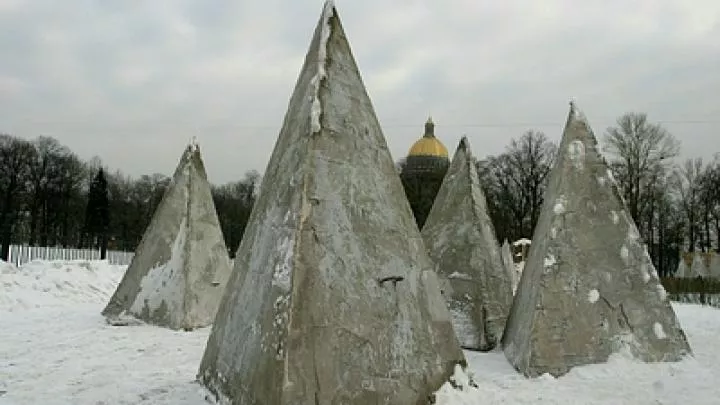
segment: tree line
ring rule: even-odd
[[[672,134],[660,125],[649,121],[646,114],[630,112],[622,115],[601,137],[605,155],[627,205],[630,215],[637,225],[660,276],[670,276],[677,268],[681,252],[720,251],[720,156],[707,163],[700,158],[689,158],[679,163],[680,143]],[[477,168],[488,203],[488,208],[499,240],[531,239],[540,214],[549,174],[557,155],[557,144],[540,131],[528,130],[520,136],[511,140],[502,153],[478,161]],[[426,175],[423,187],[418,187],[417,180],[403,181],[417,224],[421,229],[447,168],[439,167],[436,172]]]
[[[8,247],[10,243],[40,246],[93,247],[132,251],[136,248],[170,181],[166,174],[153,174],[132,178],[118,171],[109,174],[97,157],[85,162],[55,139],[46,137],[27,140],[0,134],[0,240],[3,258],[7,258]],[[603,138],[604,151],[625,200],[630,215],[637,225],[660,275],[667,276],[676,270],[681,251],[720,251],[720,156],[709,162],[693,157],[679,163],[680,142],[661,125],[649,121],[645,113],[626,113],[617,119],[616,125],[606,129]],[[504,152],[478,161],[477,167],[488,202],[489,209],[499,241],[531,238],[539,217],[549,173],[557,154],[557,145],[539,130],[528,130],[517,138],[511,139]],[[249,170],[241,180],[211,188],[226,244],[231,255],[238,246],[255,200],[260,173]],[[420,178],[400,177],[419,228],[423,225],[447,169],[442,165]],[[400,172],[405,161],[400,161],[397,168]]]
[[[42,136],[28,140],[0,133],[0,258],[7,260],[10,244],[25,244],[33,246],[57,246],[69,248],[91,248],[133,251],[139,243],[171,179],[163,174],[142,175],[136,178],[124,174],[119,170],[110,173],[98,157],[85,162],[55,138]],[[221,185],[212,185],[212,193],[226,244],[231,254],[237,248],[255,199],[255,192],[260,176],[256,171],[248,171],[241,180]]]

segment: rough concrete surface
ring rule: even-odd
[[[138,318],[146,322],[175,329],[191,329],[207,326],[213,322],[223,291],[231,272],[230,263],[200,152],[196,144],[191,144],[186,148],[169,186],[150,223],[120,284],[103,312],[111,324],[123,324],[132,322],[132,318]]]
[[[510,275],[504,263],[492,223],[487,211],[487,203],[480,185],[475,160],[472,156],[467,138],[463,136],[458,147],[421,232],[428,254],[435,264],[440,279],[444,297],[452,315],[455,332],[463,348],[475,350],[490,350],[499,344],[512,301],[512,295]]]
[[[334,7],[328,3],[316,29],[242,241],[236,255],[235,267],[207,344],[197,378],[225,404],[308,404],[379,404],[410,405],[423,404],[447,380],[456,364],[465,364],[435,277],[380,127]]]
[[[598,150],[597,141],[583,114],[572,103],[556,162],[551,174],[545,200],[503,339],[505,355],[519,371],[528,376],[536,376],[547,373],[557,376],[565,373],[574,366],[605,362],[612,353],[625,352],[645,362],[674,361],[691,352],[689,345],[632,220],[629,216],[611,172]]]

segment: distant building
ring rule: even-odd
[[[435,126],[431,117],[427,119],[423,136],[412,145],[401,169],[400,176],[409,202],[419,228],[422,228],[446,173],[450,163],[447,149],[440,140],[436,138],[434,130]]]
[[[404,173],[413,173],[434,172],[440,169],[446,170],[449,165],[448,151],[441,141],[434,134],[435,125],[430,117],[425,124],[425,131],[423,136],[413,144],[409,151],[404,169]]]

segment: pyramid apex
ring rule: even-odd
[[[587,119],[584,113],[578,106],[576,98],[572,97],[569,102],[570,107],[569,116],[569,121],[581,121],[587,123]]]
[[[456,151],[458,152],[462,151],[467,154],[471,154],[471,151],[469,141],[466,135],[464,135],[459,142],[458,147]]]
[[[318,49],[318,62],[317,72],[310,84],[315,88],[312,99],[311,118],[311,128],[313,134],[320,132],[321,128],[320,117],[323,112],[322,104],[320,100],[320,87],[322,82],[327,76],[326,66],[327,60],[327,45],[331,32],[330,19],[335,13],[334,0],[326,0],[319,24],[321,28],[320,43]]]
[[[192,136],[188,143],[188,148],[190,151],[195,152],[199,151],[199,145],[196,136]]]

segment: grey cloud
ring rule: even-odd
[[[30,138],[41,134],[54,136],[86,158],[97,154],[109,165],[134,175],[152,172],[171,173],[187,139],[198,134],[212,181],[222,182],[240,178],[245,170],[264,170],[320,11],[320,2],[267,0],[263,2],[176,0],[106,2],[37,0],[0,6],[0,49],[4,60],[0,67],[0,130]],[[457,0],[449,4],[434,1],[402,0],[394,2],[336,0],[337,5],[360,68],[395,159],[401,158],[420,134],[428,114],[434,115],[438,134],[451,152],[465,133],[479,155],[500,153],[510,138],[534,127],[558,140],[570,97],[576,97],[599,135],[624,111],[646,111],[653,120],[719,120],[720,6],[712,1],[685,2],[668,0],[575,2],[559,0],[536,3],[523,1],[489,2]],[[683,143],[685,156],[711,156],[719,147],[716,123],[666,125]]]

